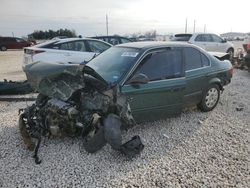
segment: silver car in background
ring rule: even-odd
[[[35,46],[29,47],[24,48],[23,70],[28,65],[33,64],[37,62],[56,63],[65,64],[79,64],[85,61],[89,61],[94,57],[99,54],[111,47],[112,45],[106,42],[100,40],[85,38],[66,38],[68,39],[63,39],[51,40],[47,42],[42,43]]]

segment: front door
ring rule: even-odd
[[[200,34],[195,38],[195,42],[194,44],[202,48],[207,51],[214,51],[215,47],[215,43],[214,45],[212,38],[210,34]]]
[[[214,51],[217,52],[225,52],[227,51],[227,47],[228,47],[226,42],[223,42],[223,39],[216,35],[212,34],[211,37],[212,35],[213,42],[215,46],[215,47]]]
[[[183,105],[183,100],[184,92],[186,84],[183,68],[183,64],[182,51],[177,48],[169,48],[167,49],[163,49],[152,51],[146,54],[135,70],[131,75],[122,88],[122,93],[125,93],[127,96],[131,107],[132,113],[137,122],[160,119],[168,117],[168,116],[180,113]],[[129,84],[129,81],[132,77],[141,73],[145,75],[149,78],[149,82],[144,84]]]

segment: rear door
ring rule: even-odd
[[[171,115],[177,114],[181,112],[182,107],[183,103],[183,96],[186,85],[183,68],[183,64],[182,51],[179,49],[170,48],[166,49],[154,50],[146,54],[139,64],[135,70],[131,75],[122,88],[122,93],[125,93],[128,97],[132,112],[133,115],[138,122],[150,120],[155,120],[165,118]],[[140,84],[134,85],[128,84],[130,79],[135,75],[140,74],[140,73],[145,74],[149,78],[149,82],[145,84]]]
[[[201,101],[202,93],[203,89],[207,87],[208,82],[209,78],[206,74],[207,72],[210,67],[210,62],[206,55],[194,48],[190,47],[185,47],[187,48],[183,48],[185,65],[186,79],[187,86],[184,95],[184,100],[185,106],[192,106],[200,102]]]

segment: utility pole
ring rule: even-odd
[[[12,32],[12,36],[14,37],[14,32]]]
[[[107,37],[108,35],[108,15],[106,13],[106,25]]]
[[[195,19],[194,22],[193,33],[195,33],[196,21]]]
[[[187,32],[187,18],[186,18],[185,31],[186,34]]]
[[[204,26],[204,33],[206,33],[206,23]]]

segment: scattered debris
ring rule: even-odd
[[[202,120],[198,120],[199,125],[200,124],[203,124],[203,121]]]
[[[236,106],[236,111],[243,111],[244,107],[242,106],[238,106],[237,108]]]
[[[165,134],[163,134],[164,137],[168,139],[169,139],[169,136]]]

